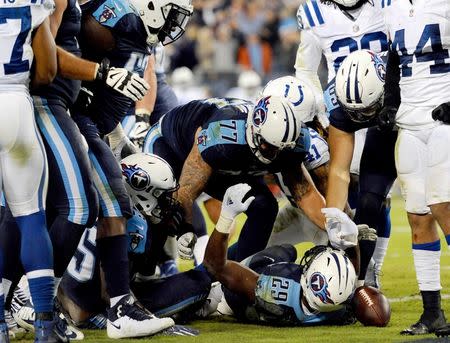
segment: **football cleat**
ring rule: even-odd
[[[446,325],[446,319],[444,314],[441,309],[438,316],[432,320],[431,320],[424,315],[426,314],[422,314],[418,322],[412,325],[408,328],[400,332],[403,335],[421,335],[433,333],[438,329]]]
[[[198,336],[199,334],[199,330],[189,327],[181,325],[175,325],[158,333],[158,337],[159,335],[166,336]]]
[[[12,316],[11,311],[7,310],[5,312],[5,322],[7,323],[9,336],[11,338],[17,339],[21,338],[26,334],[26,330],[19,326]]]
[[[35,316],[34,307],[29,298],[24,305],[17,309],[16,307],[16,312],[13,312],[13,317],[19,326],[26,330],[30,331],[34,331],[34,326]]]
[[[0,343],[7,343],[11,342],[9,340],[8,326],[7,323],[3,321],[4,322],[0,322]]]
[[[450,336],[450,324],[448,323],[445,324],[445,325],[438,328],[435,331],[436,336],[441,337],[445,337]]]
[[[126,295],[117,304],[108,310],[107,331],[107,337],[117,339],[131,337],[140,337],[153,335],[174,325],[174,321],[170,318],[158,318],[152,314],[135,301],[131,295]]]
[[[70,342],[69,338],[65,335],[65,331],[67,327],[62,324],[55,315],[54,320],[50,321],[43,320],[37,319],[34,324],[35,338],[35,343],[51,343],[66,342]]]

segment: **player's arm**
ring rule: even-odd
[[[228,241],[233,219],[240,213],[244,212],[255,198],[250,196],[244,203],[243,199],[251,188],[246,184],[238,184],[231,187],[226,191],[222,204],[221,214],[218,222],[209,239],[206,249],[203,264],[212,275],[226,287],[233,292],[246,296],[250,302],[255,300],[255,289],[259,275],[248,268],[234,261],[227,260]]]
[[[328,141],[330,150],[330,167],[328,179],[328,185],[326,193],[326,203],[327,207],[332,207],[343,211],[347,204],[348,193],[348,189],[350,181],[350,166],[353,155],[354,141],[354,134],[340,130],[331,125],[329,129],[329,137]]]
[[[329,162],[327,162],[309,171],[314,182],[318,190],[322,195],[326,195],[328,182],[329,166]]]
[[[144,73],[144,80],[151,86],[148,92],[141,101],[136,102],[136,106],[135,113],[137,115],[145,118],[150,116],[154,109],[155,104],[157,95],[157,80],[155,70],[155,57],[152,53],[149,57],[147,66]]]
[[[39,87],[39,86],[51,83],[56,75],[57,71],[57,59],[55,42],[50,30],[49,18],[46,18],[37,29],[32,42],[32,47],[34,55],[34,71],[31,83],[32,87]]]
[[[197,145],[197,139],[201,128],[199,128],[196,133],[193,146],[183,166],[179,182],[180,187],[177,193],[177,199],[181,204],[185,212],[185,222],[192,224],[192,213],[193,203],[205,188],[212,173],[212,169],[210,165],[203,160]]]
[[[325,202],[324,198],[317,189],[311,177],[303,164],[301,164],[282,172],[283,181],[290,191],[298,207],[302,209],[311,221],[324,230],[324,225],[325,219],[320,210],[325,206]]]

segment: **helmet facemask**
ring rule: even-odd
[[[173,210],[179,206],[179,202],[174,198],[174,193],[178,190],[179,186],[177,183],[177,186],[173,188],[168,190],[162,189],[154,189],[153,196],[157,199],[157,203],[155,207],[151,212],[150,220],[153,224],[157,224],[164,220],[166,220],[172,216]]]

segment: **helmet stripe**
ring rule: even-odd
[[[346,267],[346,283],[345,288],[347,288],[348,278],[349,271],[348,260],[347,258],[344,258]]]
[[[350,92],[351,74],[352,65],[351,64],[349,69],[347,81],[346,93],[346,97],[348,102],[351,103],[353,102],[351,96]]]
[[[355,77],[354,92],[355,90],[355,102],[358,103],[362,103],[361,97],[359,93],[358,84],[358,73],[359,63],[356,68]]]
[[[341,286],[341,270],[338,255],[337,257],[336,253],[331,253],[331,254],[333,257],[336,263],[338,271],[339,285],[339,289]]]
[[[288,138],[290,129],[290,123],[288,113],[284,103],[282,103],[283,108],[285,113],[286,121],[286,128],[285,133],[282,139],[282,142],[285,144]]]

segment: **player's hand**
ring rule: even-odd
[[[358,228],[356,224],[342,211],[336,208],[324,208],[320,211],[325,215],[326,220],[325,227],[327,231],[330,243],[334,248],[345,250],[346,249],[357,245],[358,232]]]
[[[441,121],[447,124],[450,124],[450,102],[449,102],[441,104],[432,111],[432,118],[436,121]]]
[[[179,238],[177,242],[177,246],[178,254],[181,259],[189,260],[193,258],[194,256],[194,249],[197,239],[196,235],[191,232],[189,232],[184,234]]]
[[[232,186],[227,189],[223,198],[221,212],[220,216],[231,220],[241,213],[246,211],[252,202],[256,198],[253,196],[249,197],[247,200],[243,201],[243,199],[246,195],[251,189],[249,185],[244,183],[240,183]]]
[[[137,146],[133,144],[129,138],[125,136],[122,139],[119,143],[112,151],[117,161],[119,161],[119,162],[124,158],[130,155],[140,152],[139,148]]]
[[[365,241],[376,241],[378,237],[377,235],[377,231],[374,229],[365,224],[359,224],[358,226],[357,224],[358,232],[358,241],[364,240]]]
[[[384,131],[389,131],[393,129],[395,124],[395,119],[398,108],[391,106],[384,106],[380,111],[377,117],[378,125],[379,130]]]
[[[142,77],[123,68],[109,67],[109,60],[105,58],[100,64],[97,72],[96,79],[106,83],[110,87],[134,101],[141,100],[147,93],[150,87],[150,86]]]

